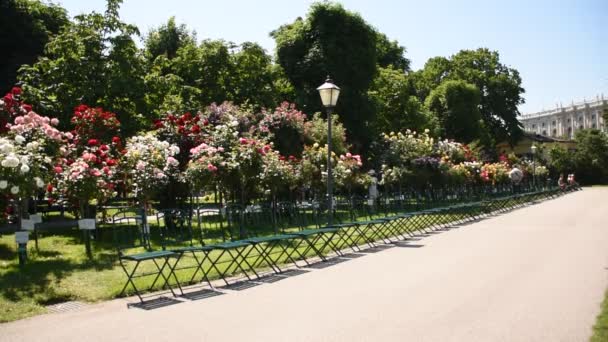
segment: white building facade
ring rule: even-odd
[[[592,100],[588,100],[578,103],[573,103],[569,106],[564,107],[560,106],[551,110],[547,110],[535,113],[523,114],[519,119],[523,126],[525,131],[550,137],[572,139],[576,131],[582,129],[598,129],[608,133],[608,128],[603,118],[604,111],[608,109],[608,100],[603,94]]]

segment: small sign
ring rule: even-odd
[[[386,205],[390,204],[390,201],[387,197],[385,200],[385,204],[388,204]]]
[[[374,204],[374,200],[372,199],[368,199],[367,202],[368,206],[373,206]]]
[[[34,224],[41,223],[42,223],[42,215],[38,214],[33,214],[31,215],[30,216],[30,220],[34,222]]]
[[[84,230],[95,230],[95,219],[79,219],[78,222],[79,229]]]
[[[34,229],[34,221],[30,219],[22,219],[21,222],[21,229],[25,231],[33,231]]]
[[[27,244],[27,243],[29,240],[29,232],[27,231],[18,231],[16,232],[15,233],[15,240],[17,244]]]

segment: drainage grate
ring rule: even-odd
[[[75,301],[67,301],[69,302],[65,302],[46,306],[46,307],[49,311],[50,312],[56,313],[69,312],[79,310],[87,306],[87,304],[81,302]]]

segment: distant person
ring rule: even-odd
[[[577,190],[580,188],[578,183],[576,182],[574,173],[573,173],[568,176],[568,184],[569,188],[576,190]]]
[[[561,190],[565,190],[567,185],[567,184],[564,178],[564,174],[560,174],[560,176],[558,180],[558,186],[559,186]]]

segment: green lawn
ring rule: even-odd
[[[593,328],[593,335],[590,340],[592,342],[608,342],[608,289],[606,295],[601,307],[601,312],[598,316],[595,324]]]

